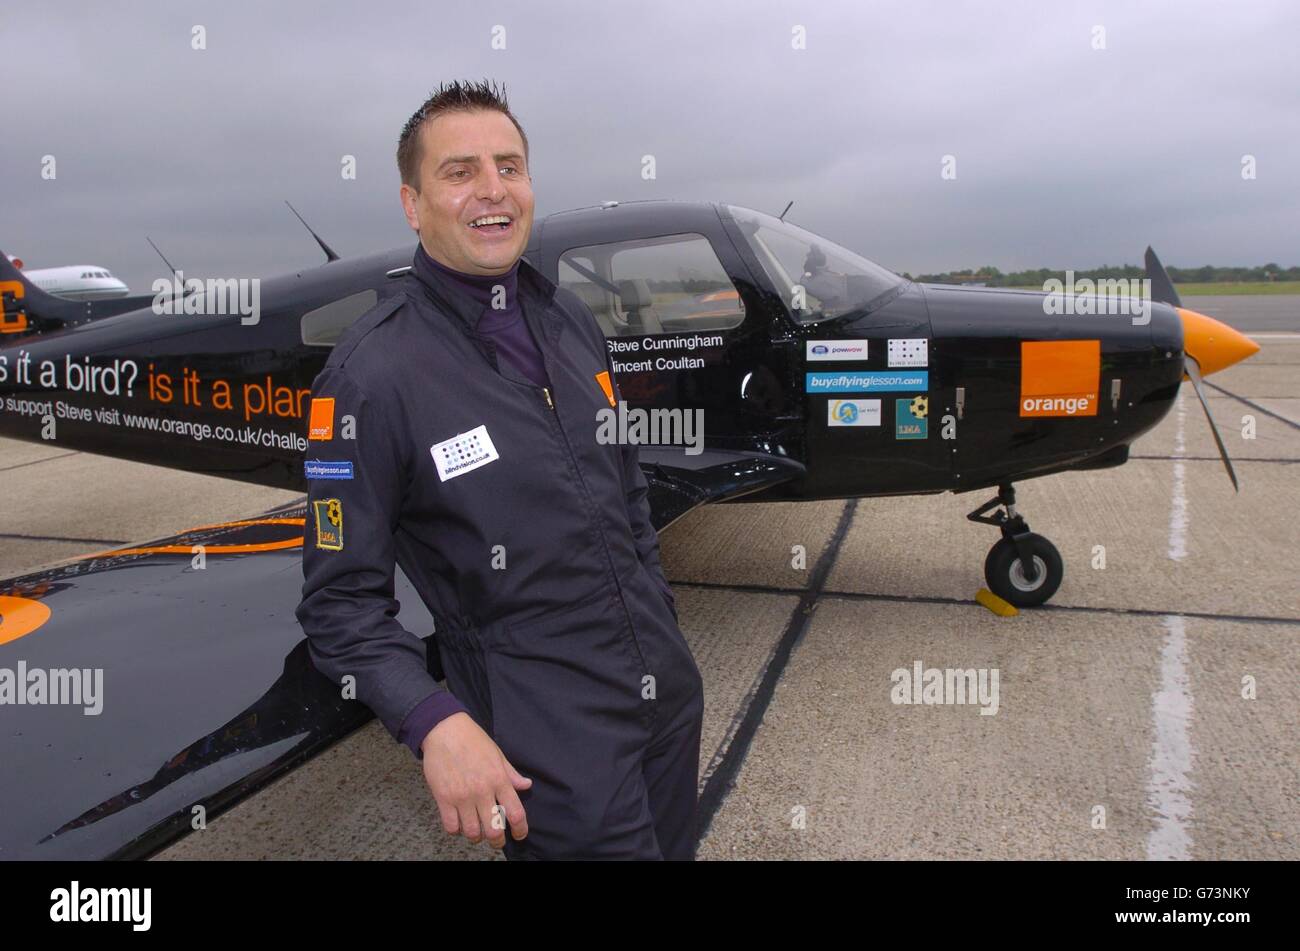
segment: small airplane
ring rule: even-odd
[[[1164,418],[1188,378],[1210,417],[1200,379],[1256,353],[1258,345],[1217,320],[1184,308],[1155,252],[1146,250],[1150,297],[1004,290],[913,283],[814,233],[771,215],[721,202],[638,201],[559,212],[535,222],[525,258],[586,303],[604,331],[626,406],[673,420],[673,412],[702,411],[702,451],[676,443],[638,446],[655,525],[660,531],[699,505],[997,490],[967,517],[999,529],[984,566],[989,589],[1018,607],[1040,605],[1054,595],[1065,573],[1059,553],[1016,509],[1014,483],[1050,474],[1121,466],[1133,442]],[[6,665],[103,671],[103,713],[87,716],[73,705],[8,707],[0,757],[20,779],[0,789],[0,857],[140,857],[188,831],[198,805],[210,817],[366,722],[369,712],[312,669],[296,619],[305,510],[300,502],[236,522],[198,527],[163,540],[98,554],[0,583],[0,700]],[[342,259],[313,232],[327,263],[261,282],[259,309],[216,306],[230,283],[198,282],[155,297],[72,303],[46,294],[0,258],[0,435],[265,485],[304,490],[309,387],[344,328],[408,283],[413,247]],[[400,621],[412,632],[433,632],[432,618],[399,572]],[[1216,429],[1215,437],[1233,485],[1237,479]]]
[[[67,299],[88,301],[119,298],[129,295],[129,287],[105,268],[95,265],[74,265],[37,269],[25,269],[22,260],[11,256],[6,257],[16,268],[24,270],[23,276],[33,285],[46,293]]]

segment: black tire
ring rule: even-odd
[[[1063,562],[1057,549],[1044,537],[1031,533],[1023,538],[1030,547],[1035,568],[1039,570],[1032,583],[1026,581],[1016,545],[1008,539],[1000,539],[992,548],[986,557],[984,572],[989,589],[995,594],[1017,607],[1030,607],[1042,605],[1056,593],[1063,578]]]

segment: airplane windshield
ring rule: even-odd
[[[898,275],[826,239],[772,216],[745,208],[726,205],[755,255],[798,322],[811,323],[842,316],[869,312],[905,281]]]

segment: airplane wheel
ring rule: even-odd
[[[1032,581],[1026,579],[1015,543],[1008,539],[1000,539],[992,548],[986,558],[984,569],[987,585],[992,592],[1017,607],[1041,606],[1055,594],[1063,578],[1063,564],[1060,554],[1050,541],[1039,535],[1031,533],[1024,537],[1030,547],[1036,574]]]

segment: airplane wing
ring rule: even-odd
[[[300,599],[304,507],[299,503],[250,520],[196,529],[142,547],[122,549],[0,583],[0,678],[12,670],[10,688],[22,691],[23,702],[4,706],[0,750],[6,780],[0,784],[0,859],[95,859],[144,857],[190,829],[196,805],[210,818],[364,724],[373,714],[313,668],[294,612]],[[433,619],[400,571],[396,589],[402,625],[414,633],[433,632]],[[75,695],[76,703],[50,704],[60,678],[63,700]],[[195,545],[204,546],[205,567],[195,568]]]
[[[806,470],[803,464],[787,457],[755,452],[723,450],[705,450],[696,455],[688,455],[683,447],[647,445],[638,448],[639,461],[648,483],[651,520],[657,531],[661,531],[688,512],[702,504],[723,502],[766,489],[802,476]]]
[[[146,545],[120,549],[0,582],[0,693],[6,690],[0,746],[6,779],[0,786],[0,859],[128,859],[145,857],[192,829],[198,805],[207,821],[366,723],[373,714],[313,668],[295,612],[302,591],[301,554],[305,508],[297,502],[252,519],[197,528]],[[805,468],[791,459],[758,453],[708,450],[692,457],[679,448],[649,446],[639,452],[657,530],[701,504],[727,501],[800,476]],[[431,636],[435,622],[400,569],[397,576],[398,620],[411,632]],[[197,546],[203,546],[203,567],[197,567]]]

